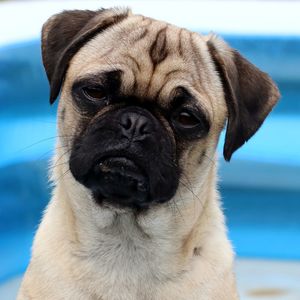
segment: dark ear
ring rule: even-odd
[[[96,11],[80,10],[65,11],[59,14],[52,16],[44,25],[42,29],[42,54],[43,62],[50,85],[50,103],[52,104],[58,96],[67,70],[71,59],[81,47],[96,35],[111,26],[123,20],[129,15],[130,11],[129,10],[105,9]]]
[[[280,95],[276,85],[267,74],[261,71],[243,57],[235,50],[231,49],[224,41],[213,36],[207,42],[208,48],[222,82],[228,113],[227,128],[223,153],[225,160],[229,161],[234,151],[240,147],[252,137],[262,124],[267,116],[279,99]]]

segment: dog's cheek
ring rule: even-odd
[[[59,140],[62,147],[65,147],[70,144],[67,138],[68,134],[67,132],[68,132],[66,124],[67,113],[67,109],[64,105],[60,103],[58,109],[57,117],[58,135],[58,140]]]
[[[58,109],[57,119],[58,131],[57,135],[61,145],[60,145],[66,154],[71,149],[73,142],[74,139],[78,130],[78,113],[77,113],[73,111],[73,107],[67,103],[65,103],[64,99],[61,99]]]
[[[207,165],[206,163],[208,160],[209,151],[208,146],[207,139],[197,140],[198,141],[187,142],[181,145],[180,154],[178,158],[180,168],[182,173],[181,180],[185,181],[189,181],[189,185],[190,184],[195,181],[197,181],[197,177],[199,177],[199,173],[203,172]]]

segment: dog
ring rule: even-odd
[[[217,161],[216,148],[221,131],[227,125],[223,154],[226,160],[230,161],[231,155],[255,134],[279,98],[279,91],[269,76],[258,69],[214,34],[204,36],[170,24],[132,13],[130,9],[117,9],[83,10],[65,11],[50,18],[44,25],[42,31],[42,59],[50,85],[50,102],[52,103],[60,96],[58,111],[58,136],[51,177],[54,184],[53,194],[34,239],[32,257],[19,291],[18,300],[40,299],[45,300],[89,299],[114,300],[237,300],[238,296],[233,267],[234,254],[228,238],[217,186]]]

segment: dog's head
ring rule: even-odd
[[[50,84],[50,100],[52,104],[61,92],[58,116],[60,142],[68,156],[70,170],[74,178],[88,189],[98,203],[107,202],[120,206],[140,209],[170,200],[187,178],[192,181],[206,176],[222,129],[227,119],[227,127],[224,154],[225,160],[230,160],[232,153],[246,142],[258,129],[279,98],[278,90],[269,77],[254,66],[224,42],[213,36],[203,36],[175,26],[138,15],[133,15],[129,10],[110,10],[94,11],[67,11],[51,17],[43,27],[42,40],[43,61]]]

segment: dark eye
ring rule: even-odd
[[[174,113],[172,117],[172,124],[174,128],[179,135],[180,136],[185,139],[190,139],[201,138],[205,136],[209,131],[210,125],[205,115],[201,112],[196,109],[182,108]]]
[[[102,100],[106,98],[106,94],[104,90],[104,89],[96,87],[85,87],[81,89],[85,97],[89,99],[94,101],[95,100]]]
[[[200,121],[191,113],[187,111],[182,111],[176,115],[174,119],[178,125],[179,125],[184,128],[188,129],[193,128],[199,125]]]

